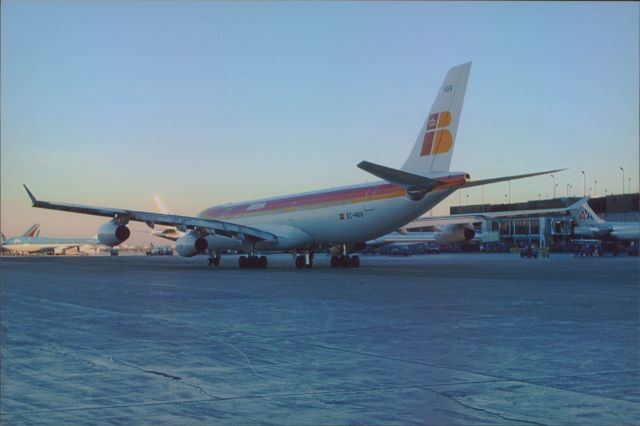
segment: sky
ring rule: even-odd
[[[2,1],[1,5],[1,175],[0,226],[6,235],[18,235],[33,223],[42,223],[42,236],[93,236],[105,218],[33,209],[21,185],[25,182],[39,199],[153,211],[152,194],[159,194],[172,212],[191,216],[212,205],[376,180],[355,165],[363,160],[399,168],[406,159],[448,68],[464,62],[473,62],[450,169],[467,172],[476,179],[569,167],[562,173],[510,182],[511,202],[551,197],[556,183],[556,196],[621,193],[624,173],[624,191],[639,192],[639,40],[640,2],[361,2],[68,1]],[[434,215],[447,214],[451,205],[506,201],[507,182],[457,192],[434,209]],[[136,225],[133,242],[158,240],[147,237],[145,225]]]

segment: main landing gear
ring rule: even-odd
[[[333,269],[338,267],[345,268],[349,267],[356,268],[360,267],[360,259],[358,255],[354,255],[350,256],[347,253],[347,248],[346,244],[343,244],[341,250],[341,255],[332,255],[331,259],[330,264]]]
[[[211,266],[219,266],[220,262],[221,256],[216,254],[211,254],[208,259],[208,265]]]
[[[268,260],[266,256],[257,256],[255,255],[245,256],[244,255],[239,257],[238,263],[240,268],[267,268],[268,264]]]
[[[356,268],[360,267],[360,259],[358,255],[348,256],[350,255],[341,255],[339,256],[332,256],[330,263],[332,268],[342,267],[343,268],[349,267]]]
[[[306,253],[304,254],[300,254],[296,255],[295,260],[295,264],[296,268],[300,269],[303,268],[312,268],[313,266],[313,260],[314,254],[312,253]]]

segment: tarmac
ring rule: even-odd
[[[60,257],[48,256],[1,258],[1,424],[367,424],[640,424],[640,260],[636,257],[575,258],[571,255],[554,255],[550,258],[523,259],[513,254],[440,254],[402,258],[363,256],[360,269],[331,269],[328,258],[317,256],[314,269],[298,270],[289,255],[270,256],[270,269],[238,270],[236,256],[224,257],[220,268],[206,267],[206,258],[123,256]]]

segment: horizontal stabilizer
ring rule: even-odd
[[[421,191],[429,191],[442,183],[440,181],[411,173],[376,164],[366,161],[362,161],[356,166],[386,181],[412,191],[420,190]]]

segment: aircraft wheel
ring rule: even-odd
[[[244,268],[248,267],[248,260],[246,256],[240,256],[239,261],[239,266],[240,268]]]
[[[268,260],[266,256],[260,256],[259,259],[259,264],[260,268],[267,268],[268,264]]]
[[[221,260],[220,256],[217,256],[213,258],[213,265],[215,266],[219,266],[220,264],[220,260]]]
[[[296,268],[300,269],[304,267],[305,265],[305,261],[304,256],[298,255],[295,259],[295,264]]]
[[[350,258],[349,256],[341,255],[339,258],[339,263],[340,267],[348,267],[350,264]]]
[[[353,255],[352,257],[351,255],[350,266],[354,268],[359,268],[360,264],[360,259],[358,255]]]
[[[332,268],[335,268],[339,266],[340,261],[338,256],[332,256],[331,259],[330,264]]]

